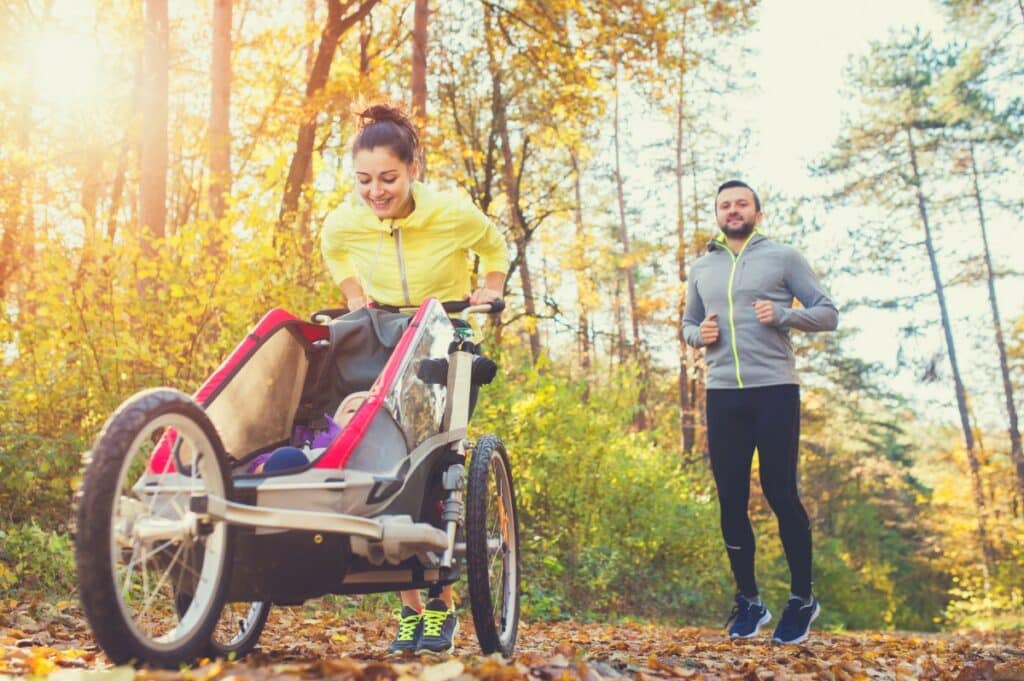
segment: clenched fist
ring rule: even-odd
[[[768,325],[774,325],[777,320],[775,314],[774,304],[768,300],[757,299],[753,304],[754,309],[758,320],[761,324]]]
[[[720,333],[717,321],[718,313],[712,313],[706,317],[700,326],[701,339],[704,346],[712,345],[718,341]]]

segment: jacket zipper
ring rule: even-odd
[[[407,307],[412,305],[409,293],[401,242],[401,227],[395,228],[392,220],[392,234],[395,239],[396,250],[400,277],[405,304]]]
[[[736,338],[736,328],[734,318],[734,310],[733,289],[734,277],[737,265],[748,244],[753,236],[753,232],[745,242],[739,253],[734,255],[728,245],[725,245],[725,249],[729,254],[732,259],[732,265],[729,279],[727,296],[728,294],[729,315],[731,342],[738,388],[743,388],[743,384],[741,376],[739,355]]]

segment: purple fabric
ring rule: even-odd
[[[329,414],[324,414],[324,418],[327,424],[327,429],[314,428],[306,425],[296,425],[293,432],[293,443],[297,446],[301,446],[307,444],[314,449],[327,447],[341,431],[340,427]]]
[[[254,458],[249,464],[246,470],[247,474],[254,474],[256,470],[260,465],[265,463],[270,457],[272,453],[268,451],[268,453],[261,454]]]
[[[335,422],[331,416],[324,414],[325,418],[328,425],[327,429],[318,433],[313,439],[311,444],[313,449],[327,447],[336,437],[341,431],[341,427]]]
[[[299,447],[308,444],[311,450],[322,450],[328,446],[342,430],[330,415],[324,414],[327,425],[326,429],[318,429],[303,425],[296,425],[293,432],[293,442]],[[265,464],[276,454],[284,449],[298,450],[294,447],[283,447],[274,451],[261,454],[250,461],[246,470],[246,474],[254,474],[260,465]],[[272,465],[265,465],[264,472],[268,472],[273,469],[281,469],[277,461]],[[288,459],[286,454],[281,462],[294,460],[287,467],[299,465],[297,458]]]

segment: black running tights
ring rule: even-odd
[[[748,514],[751,468],[754,449],[758,450],[761,486],[767,501],[776,516],[781,539],[790,571],[792,593],[807,598],[811,593],[812,542],[809,520],[798,494],[797,473],[800,425],[799,387],[795,384],[739,389],[707,389],[707,420],[710,457],[719,497],[722,531],[734,577],[740,592],[750,596],[759,594],[754,573],[755,540]]]

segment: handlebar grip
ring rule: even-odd
[[[458,301],[452,301],[442,302],[442,306],[445,311],[449,313],[456,313],[464,311],[471,306],[468,300],[462,300]],[[498,299],[481,305],[490,305],[489,313],[497,313],[505,310],[505,304],[503,299]]]
[[[350,311],[346,308],[329,308],[319,310],[311,315],[310,320],[315,323],[321,323],[320,316],[325,316],[333,319],[345,315]]]

